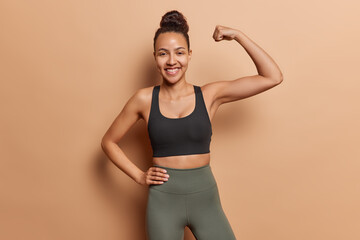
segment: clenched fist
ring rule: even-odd
[[[233,40],[239,32],[238,30],[231,28],[219,25],[216,25],[213,35],[214,40],[218,42],[218,41],[225,40]]]

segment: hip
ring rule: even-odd
[[[168,193],[179,194],[187,194],[199,192],[207,190],[217,185],[217,183],[211,168],[210,163],[203,166],[194,168],[188,168],[184,169],[167,167],[156,164],[152,166],[154,166],[166,169],[169,176],[168,180],[161,184],[153,184],[149,185],[149,191],[159,191]]]

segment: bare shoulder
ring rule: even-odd
[[[141,118],[145,119],[145,116],[147,116],[148,109],[150,108],[152,96],[153,86],[149,86],[151,87],[140,88],[137,90],[136,91],[131,98],[134,102],[136,105],[138,109],[138,114],[139,114]]]
[[[151,98],[153,86],[150,87],[140,88],[136,90],[132,97],[136,98],[139,101],[145,101],[145,102]]]
[[[125,134],[138,120],[144,116],[144,112],[146,112],[148,107],[151,102],[151,87],[146,88],[137,89],[128,100],[121,111],[115,119],[103,137],[103,142],[111,141],[112,142],[119,142],[120,140]]]

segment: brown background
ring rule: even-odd
[[[190,25],[190,40],[193,56],[186,77],[188,82],[198,85],[220,80],[230,80],[243,76],[257,74],[255,66],[240,44],[234,41],[215,42],[211,37],[216,24],[240,29],[272,56],[282,70],[284,77],[282,84],[266,92],[243,100],[222,105],[213,120],[213,131],[211,165],[218,183],[223,207],[238,239],[245,240],[325,240],[360,239],[360,216],[359,85],[359,5],[356,1],[293,1],[279,0],[237,1],[113,1],[34,1],[2,0],[0,4],[0,102],[1,106],[0,137],[0,239],[53,240],[74,239],[120,239],[145,240],[145,211],[147,191],[118,169],[103,153],[100,146],[101,138],[130,96],[138,89],[161,83],[152,55],[153,36],[165,11],[176,9],[183,12]],[[144,121],[138,121],[119,144],[129,158],[144,171],[151,165],[151,149]],[[185,229],[185,240],[194,239],[189,229]]]

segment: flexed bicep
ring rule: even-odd
[[[215,105],[220,105],[226,103],[235,101],[249,97],[260,93],[270,89],[274,87],[281,82],[268,78],[264,77],[260,75],[255,75],[253,76],[248,76],[239,78],[234,80],[222,81],[218,81],[207,84],[209,88],[212,88],[213,96],[214,94],[213,101],[217,104]]]

